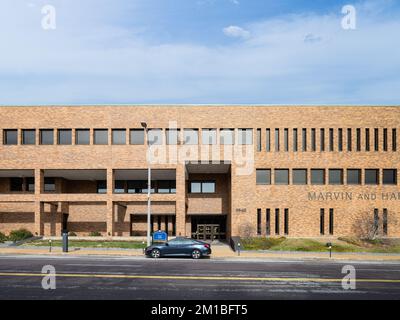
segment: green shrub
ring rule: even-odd
[[[68,236],[69,235],[71,237],[75,237],[78,235],[74,232],[69,232]]]
[[[91,237],[100,237],[103,235],[101,233],[96,231],[97,232],[90,232],[89,235]]]
[[[0,232],[0,243],[2,243],[8,240],[8,238],[5,234]]]
[[[8,240],[15,242],[27,239],[33,237],[33,234],[29,231],[25,229],[18,229],[20,230],[15,230],[11,231],[8,238],[10,239]]]

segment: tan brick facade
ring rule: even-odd
[[[400,237],[399,141],[400,129],[400,107],[389,107],[223,106],[51,106],[45,107],[0,107],[0,232],[8,233],[13,229],[26,228],[39,235],[61,235],[63,220],[67,218],[69,231],[82,235],[98,232],[105,236],[126,236],[143,235],[146,230],[147,194],[114,193],[117,171],[147,169],[147,144],[131,145],[129,137],[129,129],[140,129],[144,120],[151,129],[162,129],[164,147],[167,129],[175,126],[180,129],[180,144],[166,146],[166,160],[151,164],[153,171],[174,170],[176,179],[176,192],[152,194],[153,230],[167,229],[170,234],[191,236],[193,232],[192,221],[201,215],[207,222],[208,217],[225,218],[227,236],[247,234],[257,235],[257,226],[264,237],[267,232],[267,212],[268,208],[270,236],[283,236],[287,230],[290,237],[321,237],[321,209],[324,209],[324,236],[354,235],[359,217],[364,214],[373,215],[377,208],[380,227],[384,220],[383,213],[388,214],[385,228],[387,237]],[[190,194],[191,181],[214,181],[217,189],[211,194]],[[220,129],[235,129],[234,153],[227,152],[232,146],[220,144]],[[216,145],[206,147],[202,143],[202,129],[216,129]],[[271,169],[271,185],[256,184],[256,169]],[[198,144],[188,145],[183,144],[184,129],[198,129]],[[76,129],[90,129],[90,145],[76,145]],[[294,185],[292,175],[294,169],[307,169],[307,185]],[[329,185],[329,169],[343,169],[343,185]],[[112,144],[112,129],[126,129],[126,142],[123,146]],[[96,145],[93,136],[95,129],[108,129],[108,145]],[[325,185],[311,184],[311,169],[325,169]],[[365,169],[379,169],[379,184],[365,185]],[[289,183],[285,185],[274,184],[276,169],[289,169]],[[71,129],[72,144],[68,145],[57,145],[59,129]],[[252,129],[252,145],[239,146],[239,129]],[[347,184],[347,169],[361,169],[361,184]],[[35,145],[23,145],[22,129],[36,129]],[[54,145],[41,145],[40,129],[53,129]],[[53,169],[55,191],[45,191],[45,181]],[[246,147],[253,152],[245,164],[236,157]],[[17,144],[7,144],[7,130],[17,130]],[[396,174],[395,184],[385,183],[387,169]],[[106,193],[96,193],[99,180],[106,180]],[[12,181],[22,182],[21,190],[13,191]],[[298,150],[294,151],[294,130],[297,129]],[[276,231],[276,209],[279,209],[279,235]],[[307,150],[303,150],[303,128],[306,133]],[[321,150],[321,129],[324,129],[324,151]],[[34,178],[34,191],[29,191],[28,181]],[[258,208],[261,213],[261,224],[256,223]],[[276,133],[279,133],[279,151],[276,151]],[[367,141],[366,130],[369,129],[369,152],[366,146]],[[203,160],[203,165],[196,166],[195,160]],[[93,171],[93,178],[83,177]],[[348,147],[350,128],[351,152]],[[71,179],[69,171],[76,175]],[[343,149],[339,151],[339,140]],[[98,171],[104,176],[99,179]],[[285,208],[288,216],[285,222]]]

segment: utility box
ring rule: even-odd
[[[68,252],[68,233],[66,232],[65,231],[62,235],[62,240],[63,252]]]

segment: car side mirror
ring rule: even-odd
[[[164,244],[167,246],[169,246],[169,243],[167,242]]]

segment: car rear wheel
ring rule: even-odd
[[[151,252],[151,257],[154,258],[159,258],[161,257],[161,253],[159,249],[153,249]]]
[[[197,250],[193,250],[191,255],[193,259],[197,259],[201,258],[201,253],[200,251],[196,249]]]

